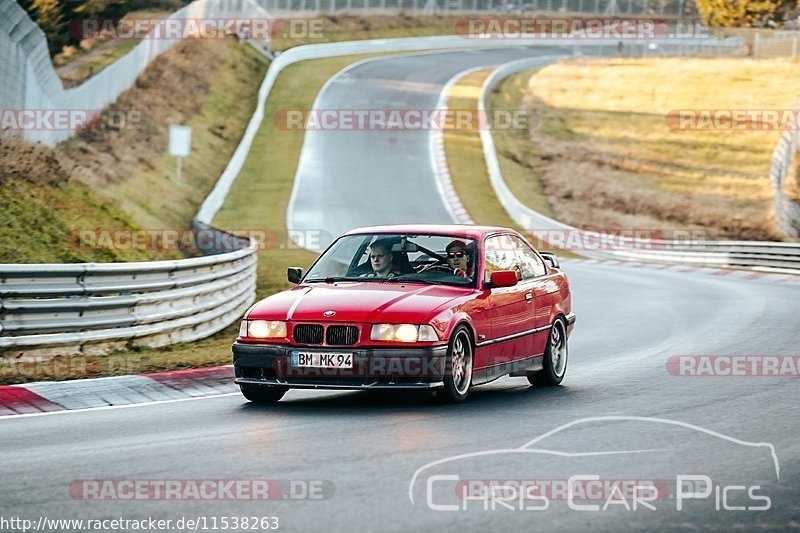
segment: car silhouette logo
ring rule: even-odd
[[[329,311],[326,311],[322,314],[326,317],[331,317],[335,315],[336,314],[335,311],[331,310],[327,310]]]
[[[581,479],[599,480],[604,463],[611,465],[607,479],[615,479],[615,472],[626,471],[625,475],[637,480],[641,487],[654,487],[647,494],[655,501],[660,493],[662,502],[673,500],[677,511],[683,510],[678,501],[707,499],[711,494],[712,479],[722,479],[721,470],[735,476],[720,484],[725,487],[746,485],[760,492],[763,479],[773,485],[781,480],[780,466],[774,445],[768,442],[749,442],[685,422],[661,418],[633,416],[598,416],[574,420],[540,435],[517,448],[503,448],[464,453],[429,462],[416,470],[409,483],[408,496],[412,506],[420,502],[432,510],[442,511],[467,510],[469,501],[495,501],[499,498],[509,502],[510,489],[488,489],[493,482],[496,486],[511,487],[514,481],[545,487],[561,480],[558,468],[565,468],[564,493],[546,492],[538,502],[572,498],[573,488],[580,487]],[[744,471],[731,472],[726,460],[715,466],[712,461],[705,461],[706,474],[695,470],[687,474],[689,466],[667,460],[665,469],[661,469],[653,458],[679,457],[684,440],[672,440],[665,432],[667,427],[672,431],[682,431],[683,439],[696,434],[707,446],[694,446],[699,449],[715,444],[727,453],[736,453],[739,464],[756,465],[761,469],[756,477]],[[591,449],[574,447],[564,450],[560,445],[576,442],[565,440],[570,429],[576,430],[594,424],[614,424],[614,442],[625,443],[619,436],[626,430],[623,422],[639,431],[646,423],[649,430],[648,446],[600,446],[594,441]],[[581,467],[592,469],[589,476],[576,475]],[[528,500],[531,493],[516,489],[521,498]],[[692,484],[696,481],[703,491],[697,491]],[[454,508],[454,499],[459,501],[458,509]],[[565,466],[558,465],[560,459],[565,461]],[[578,509],[569,504],[569,509]],[[579,510],[590,510],[588,506]]]

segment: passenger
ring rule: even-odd
[[[371,266],[373,271],[362,275],[361,277],[376,277],[391,278],[397,275],[397,270],[393,265],[391,249],[392,245],[391,241],[384,239],[376,240],[370,247],[369,256]]]
[[[472,271],[471,258],[466,243],[460,240],[455,240],[448,244],[445,250],[447,254],[447,265],[454,270],[454,274],[466,278],[472,278]]]

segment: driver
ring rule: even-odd
[[[465,278],[472,278],[471,269],[472,271],[471,259],[468,247],[464,241],[456,239],[450,242],[445,249],[446,255],[444,263],[440,262],[430,264],[422,267],[418,272],[424,272],[436,270],[448,270],[451,274]]]
[[[454,274],[464,278],[471,277],[469,272],[471,269],[469,252],[468,252],[466,243],[460,240],[455,240],[448,244],[445,250],[447,254],[446,258],[448,266],[454,270]]]
[[[369,257],[370,262],[373,272],[364,273],[361,277],[376,277],[391,278],[398,274],[392,263],[393,256],[391,251],[392,243],[384,238],[383,240],[377,240],[370,246]]]

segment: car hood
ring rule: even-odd
[[[326,321],[375,323],[386,322],[425,323],[432,319],[438,310],[453,300],[471,294],[472,288],[404,283],[360,282],[338,282],[334,283],[318,283],[298,286],[290,290],[273,295],[255,304],[247,315],[247,319],[287,320],[296,321]],[[334,315],[327,317],[323,315],[327,311],[335,311]]]

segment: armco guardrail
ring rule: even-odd
[[[769,176],[775,190],[775,204],[776,220],[781,231],[792,238],[800,238],[800,203],[787,196],[783,191],[784,182],[789,175],[800,144],[800,132],[796,129],[787,129],[782,135],[774,151]]]
[[[671,263],[675,262],[690,265],[748,269],[780,273],[795,274],[800,273],[800,244],[771,242],[737,241],[695,241],[689,242],[654,240],[633,242],[629,247],[599,251],[579,252],[590,256],[648,262]],[[596,234],[592,238],[602,239],[602,235]]]
[[[485,162],[492,186],[502,205],[515,222],[547,242],[554,243],[552,237],[557,237],[558,242],[566,242],[565,235],[572,235],[578,242],[587,243],[609,242],[610,246],[598,246],[594,249],[584,247],[576,252],[594,258],[691,264],[701,266],[728,267],[797,274],[800,270],[800,243],[741,241],[698,241],[632,240],[624,247],[618,246],[619,238],[573,227],[536,212],[518,200],[504,180],[490,130],[485,128],[480,131]],[[547,56],[509,62],[497,68],[484,82],[478,104],[479,113],[486,113],[486,98],[491,91],[511,75],[551,63],[567,56]],[[786,208],[790,201],[780,193],[780,185],[797,150],[797,132],[787,132],[783,137],[774,157],[771,176],[776,186],[776,200],[780,218],[780,207]],[[797,204],[791,203],[791,209],[799,210]],[[740,46],[739,41],[730,41],[731,45]]]
[[[572,15],[633,16],[698,18],[696,3],[692,0],[529,0],[510,2],[506,0],[256,0],[266,9],[280,16],[297,16],[302,13],[313,14],[341,14],[382,15],[402,13],[414,15],[421,15],[490,12],[503,13],[509,16],[524,16],[543,13],[554,13],[560,16]]]
[[[134,346],[159,346],[206,337],[226,327],[240,317],[255,298],[256,264],[256,248],[254,242],[199,224],[198,229],[215,234],[215,241],[232,251],[180,260],[127,263],[40,264],[0,264],[0,350],[4,355],[103,353],[119,348]]]

